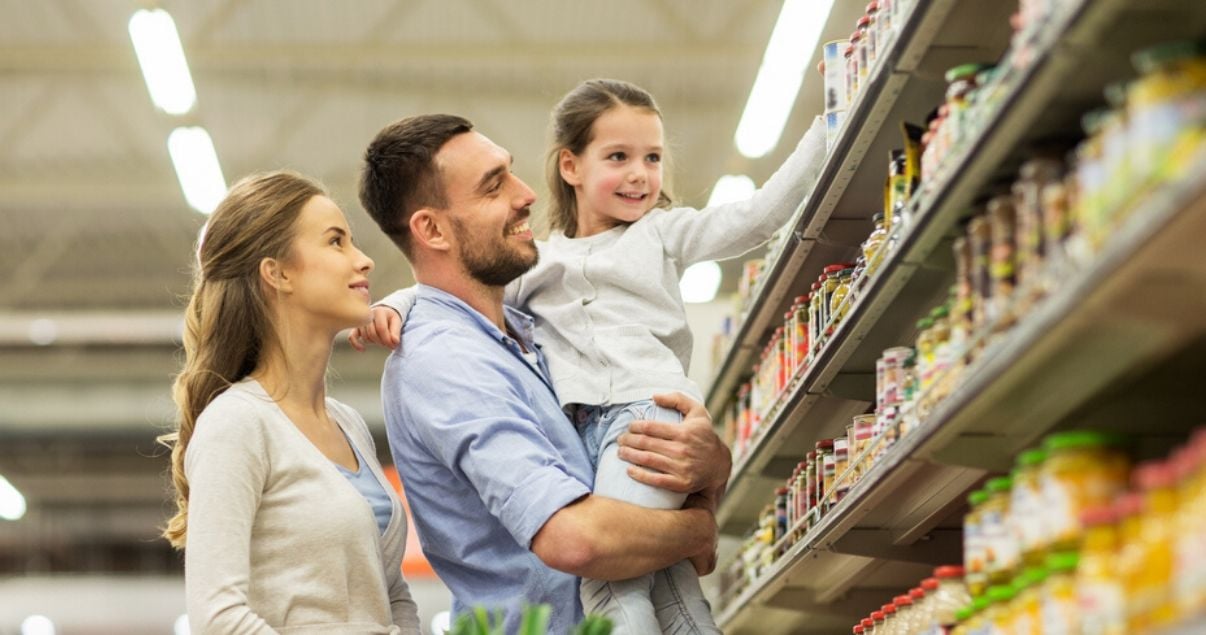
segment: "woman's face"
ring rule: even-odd
[[[335,203],[325,196],[316,195],[305,204],[300,213],[290,253],[282,267],[285,278],[289,282],[288,305],[303,312],[320,324],[329,326],[336,331],[365,324],[371,319],[369,285],[367,276],[375,263],[352,242],[352,234],[344,215]]]

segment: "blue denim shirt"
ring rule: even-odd
[[[424,553],[454,596],[454,615],[476,605],[506,609],[507,633],[516,632],[523,603],[547,603],[553,607],[550,633],[567,633],[582,617],[577,577],[549,568],[528,549],[535,534],[556,511],[590,493],[594,473],[581,440],[561,409],[542,357],[532,338],[532,318],[519,311],[505,307],[507,324],[530,351],[537,351],[538,365],[526,362],[518,343],[466,303],[439,289],[420,285],[417,301],[406,319],[400,352],[396,351],[387,359],[382,385],[385,418],[393,457],[404,484]]]

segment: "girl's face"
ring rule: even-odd
[[[296,232],[289,255],[282,265],[282,272],[287,284],[289,309],[303,312],[308,320],[335,330],[363,325],[371,318],[369,289],[367,276],[373,267],[373,261],[352,242],[352,234],[345,217],[336,204],[324,195],[313,196],[304,206],[296,222]]]
[[[650,110],[621,105],[607,111],[594,122],[592,140],[578,156],[563,149],[560,158],[561,177],[575,189],[578,215],[578,237],[593,235],[620,225],[634,222],[644,216],[658,201],[662,185],[663,128],[660,116]]]

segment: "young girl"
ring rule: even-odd
[[[680,391],[702,401],[701,390],[687,378],[692,342],[678,285],[684,269],[697,262],[735,257],[762,244],[790,218],[814,184],[825,153],[824,129],[818,117],[785,163],[751,199],[702,209],[670,208],[671,200],[662,188],[665,147],[660,111],[649,93],[627,82],[598,79],[585,82],[562,99],[552,114],[553,141],[547,163],[552,233],[547,242],[538,242],[540,263],[507,287],[506,303],[532,314],[561,405],[575,423],[597,470],[594,493],[653,508],[678,509],[685,496],[639,483],[628,476],[629,465],[617,456],[618,438],[634,420],[679,420],[679,413],[658,408],[650,399],[654,393]],[[616,633],[687,632],[718,633],[692,565],[684,563],[642,578],[617,582],[582,580],[581,595],[585,612],[604,614],[616,623]],[[391,294],[374,312],[374,322],[350,336],[357,348],[362,338],[387,345],[398,345],[401,322],[413,302],[410,289]]]
[[[296,627],[308,632],[383,633],[421,633],[417,610],[399,570],[407,534],[405,516],[379,465],[369,428],[353,409],[325,396],[325,376],[334,338],[342,329],[363,325],[370,317],[367,276],[374,263],[353,244],[345,216],[316,183],[294,173],[280,172],[248,177],[234,186],[211,217],[199,249],[194,288],[186,313],[184,338],[185,362],[172,390],[180,412],[177,432],[169,436],[178,511],[163,534],[175,547],[184,549],[187,610],[195,633],[272,633]]]

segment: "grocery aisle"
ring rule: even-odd
[[[1206,405],[1199,386],[1206,360],[1206,75],[1206,4],[1171,0],[1025,0],[880,0],[864,7],[838,1],[825,27],[825,96],[831,148],[817,188],[764,260],[747,263],[736,323],[719,350],[708,403],[734,449],[734,476],[717,518],[724,533],[743,538],[739,553],[720,567],[719,622],[727,633],[1058,633],[1200,632],[1206,628]]]

